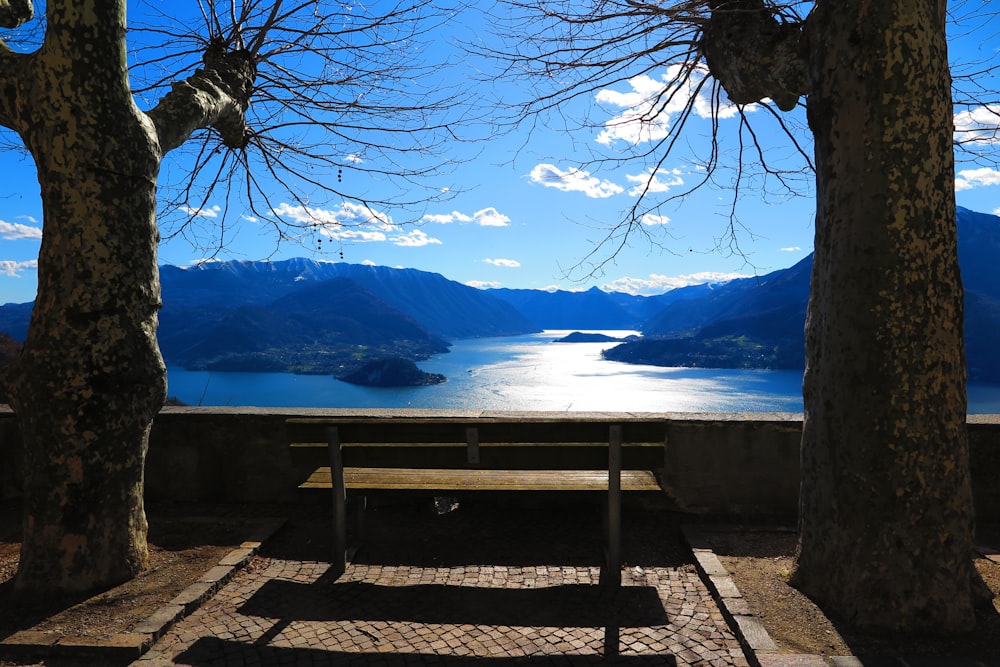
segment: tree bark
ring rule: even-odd
[[[32,18],[34,12],[32,0],[0,0],[0,28],[11,29],[18,27]]]
[[[898,632],[958,632],[974,626],[972,594],[977,577],[971,559],[973,520],[966,433],[965,361],[963,339],[963,292],[957,261],[950,80],[945,39],[945,0],[844,0],[817,2],[807,26],[810,85],[808,119],[815,138],[817,204],[814,266],[806,331],[807,363],[804,384],[805,417],[802,450],[800,537],[793,583],[838,619],[860,627]]]
[[[781,110],[790,111],[797,106],[799,98],[808,92],[804,63],[801,53],[801,25],[797,23],[779,23],[763,0],[710,0],[711,14],[702,31],[700,47],[711,73],[722,85],[731,101],[740,105],[758,102],[770,97]]]
[[[150,425],[165,396],[165,368],[155,339],[159,301],[155,189],[160,153],[151,122],[132,103],[124,62],[124,3],[107,2],[84,6],[50,0],[45,46],[30,58],[26,74],[17,81],[16,127],[36,162],[44,210],[44,231],[38,266],[38,292],[24,349],[15,366],[12,399],[24,440],[24,536],[15,588],[22,592],[76,592],[111,586],[134,576],[147,566],[146,523],[143,507],[143,469]]]
[[[150,425],[165,396],[165,370],[155,339],[159,293],[156,261],[155,202],[151,181],[138,170],[129,174],[131,161],[114,164],[126,173],[105,174],[100,180],[74,169],[67,173],[38,168],[45,205],[45,233],[39,257],[39,289],[28,334],[18,365],[13,400],[24,442],[24,533],[16,585],[18,592],[77,592],[108,587],[132,578],[147,566],[146,525],[143,503],[143,472]]]
[[[81,4],[72,0],[48,0],[45,42],[36,54],[15,54],[0,42],[0,123],[17,131],[36,162],[43,204],[43,238],[38,261],[38,291],[24,348],[11,371],[11,403],[17,413],[24,443],[24,536],[15,587],[19,592],[45,594],[86,591],[115,585],[140,573],[148,564],[142,476],[151,424],[166,395],[166,371],[156,341],[160,289],[157,264],[156,183],[163,152],[182,144],[194,130],[214,125],[229,147],[246,146],[245,112],[256,72],[251,53],[210,47],[205,57],[206,67],[175,86],[148,116],[136,108],[129,85],[125,44],[125,0]],[[31,2],[0,0],[0,20],[21,20]]]

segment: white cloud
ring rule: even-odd
[[[369,266],[377,266],[376,262],[370,259],[366,259],[361,262],[362,265]]]
[[[276,215],[302,225],[315,226],[321,234],[332,239],[359,242],[381,242],[387,239],[387,232],[395,232],[399,230],[389,215],[360,204],[345,201],[336,209],[322,209],[282,203],[271,211]]]
[[[488,207],[475,212],[471,216],[457,211],[446,214],[427,214],[423,216],[422,220],[428,222],[443,224],[449,224],[454,222],[465,223],[473,223],[483,226],[509,226],[510,221],[509,217],[501,213],[494,207]]]
[[[604,146],[620,140],[633,145],[644,142],[660,140],[669,135],[673,115],[683,111],[689,100],[694,97],[693,109],[695,114],[703,118],[709,118],[713,116],[712,100],[702,92],[695,95],[696,87],[706,76],[704,69],[699,68],[685,75],[683,65],[671,65],[658,80],[643,74],[628,80],[632,91],[622,92],[604,88],[596,94],[596,102],[620,109],[620,113],[605,122],[605,127],[595,139]],[[729,103],[721,103],[715,114],[718,118],[730,118],[738,113],[737,107]],[[679,86],[674,80],[686,77],[686,81]],[[751,111],[756,107],[749,105],[743,110]]]
[[[955,187],[956,191],[968,190],[973,188],[1000,185],[1000,171],[985,167],[971,170],[962,170],[958,172],[955,182]]]
[[[316,227],[323,236],[338,240],[344,240],[354,242],[388,242],[401,247],[417,247],[443,243],[438,239],[430,236],[420,229],[411,229],[407,231],[395,224],[390,215],[364,205],[345,201],[341,203],[339,208],[331,209],[323,209],[283,203],[272,210],[274,214],[301,225]]]
[[[24,271],[33,270],[37,270],[37,260],[18,261],[8,260],[0,260],[0,275],[12,277],[20,277],[20,273]]]
[[[242,216],[243,219],[251,223],[255,223],[259,222],[259,219],[252,215],[246,214]]]
[[[391,242],[395,245],[403,247],[420,247],[432,244],[439,244],[443,243],[438,239],[429,236],[420,229],[414,229],[404,234],[400,234],[391,238]]]
[[[647,193],[667,193],[672,187],[684,184],[683,174],[678,169],[666,170],[651,168],[647,172],[634,175],[627,174],[626,179],[637,184],[627,193],[632,196],[637,196]]]
[[[497,258],[495,259],[487,258],[482,261],[484,262],[499,267],[512,268],[516,268],[521,266],[520,262],[511,259]]]
[[[193,217],[217,218],[222,209],[219,205],[214,205],[206,208],[201,208],[185,206],[180,206],[180,210]]]
[[[797,246],[793,246],[795,247],[783,247],[779,249],[782,252],[796,252],[801,251],[801,248]]]
[[[362,158],[356,154],[349,154],[344,158],[349,162],[356,163],[354,164],[359,164],[363,162]]]
[[[33,224],[37,224],[38,220],[34,217],[30,215],[20,215],[15,217],[16,219],[23,220]]]
[[[590,198],[607,198],[624,192],[624,188],[610,181],[604,180],[591,176],[589,172],[575,168],[564,171],[552,164],[538,164],[532,170],[529,176],[532,182],[564,191],[576,191],[583,192]]]
[[[370,242],[381,242],[386,240],[387,236],[384,232],[375,230],[345,229],[336,229],[324,228],[319,232],[323,235],[336,240],[343,240],[361,243]]]
[[[497,281],[490,281],[470,280],[465,283],[465,285],[478,289],[497,288],[501,287],[502,283]]]
[[[736,273],[706,272],[676,276],[668,276],[656,274],[652,274],[647,278],[623,277],[601,286],[603,290],[629,293],[635,295],[653,295],[660,294],[677,288],[708,283],[722,283],[735,279],[748,277],[747,275]]]
[[[500,227],[505,226],[509,226],[510,221],[509,217],[501,213],[492,207],[489,207],[475,212],[473,216],[477,223],[481,226]]]
[[[421,221],[442,224],[450,224],[454,222],[471,222],[472,218],[457,211],[453,211],[452,213],[444,214],[425,214],[421,219]]]
[[[1000,105],[985,105],[954,114],[955,140],[961,143],[978,143],[987,144],[1000,143]]]
[[[34,240],[40,240],[42,237],[42,228],[17,223],[10,223],[0,220],[0,238],[7,240],[23,240],[27,239]]]
[[[646,213],[641,216],[641,221],[644,225],[651,226],[660,226],[670,224],[670,217],[650,213]]]

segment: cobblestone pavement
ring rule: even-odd
[[[575,506],[539,512],[507,507],[498,509],[463,508],[443,516],[408,506],[370,510],[364,548],[340,578],[332,577],[323,552],[329,553],[329,524],[300,518],[217,595],[167,633],[135,666],[180,665],[461,665],[475,663],[559,665],[749,665],[669,522],[659,513],[642,510],[627,513],[623,547],[622,588],[611,592],[600,586],[600,520]]]

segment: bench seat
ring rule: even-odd
[[[351,490],[500,491],[608,491],[608,471],[602,470],[513,470],[344,467],[345,488]],[[661,485],[653,472],[646,470],[621,470],[621,491],[662,491]],[[331,467],[317,468],[299,488],[305,489],[332,489]]]

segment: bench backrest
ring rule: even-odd
[[[455,418],[292,418],[286,422],[290,442],[298,456],[313,461],[325,460],[329,426],[336,426],[342,447],[344,466],[378,467],[518,469],[607,469],[609,430],[613,422],[622,425],[622,468],[627,469],[660,470],[664,467],[666,423],[662,420],[615,422],[566,418],[539,419]]]

